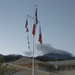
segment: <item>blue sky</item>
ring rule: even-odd
[[[38,20],[41,22],[42,30],[43,44],[49,44],[53,47],[57,49],[61,49],[62,50],[67,51],[75,55],[75,20],[74,22],[75,18],[75,0],[0,0],[0,54],[5,54],[3,55],[10,54],[23,54],[24,56],[24,52],[28,51],[27,34],[26,32],[25,34],[25,26],[24,28],[25,24],[26,16],[27,15],[33,16],[33,5],[36,4],[38,5],[38,12],[37,10],[38,16]],[[29,27],[32,28],[33,21],[30,18],[29,21]],[[38,38],[38,34],[37,36],[38,32],[35,37],[35,44],[39,43],[38,42],[37,40]],[[31,30],[30,33],[31,35]]]

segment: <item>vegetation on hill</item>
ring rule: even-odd
[[[4,59],[5,62],[10,62],[14,61],[23,57],[22,55],[17,55],[13,54],[9,55],[4,55],[0,54],[0,58]]]
[[[35,57],[36,60],[43,61],[44,62],[49,61],[62,60],[68,60],[75,59],[75,57],[73,57],[65,59],[65,56],[64,59],[59,58],[59,59],[54,58],[50,57],[52,56],[56,54],[54,54],[52,55],[52,53],[51,56],[47,56],[48,55],[39,56]],[[0,60],[3,60],[5,62],[12,62],[19,59],[23,57],[24,57],[26,56],[12,54],[10,55],[4,55],[0,54],[0,56],[2,59]],[[31,57],[26,57],[29,58],[33,58]],[[58,54],[57,55],[58,57]]]
[[[5,60],[5,62],[11,62],[19,59],[23,57],[22,55],[18,55],[12,54],[13,55],[9,55],[3,56]]]
[[[7,63],[6,65],[5,62],[5,61],[3,57],[0,57],[0,75],[11,75],[15,73],[15,69],[14,68],[10,68]]]

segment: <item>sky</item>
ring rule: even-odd
[[[44,44],[48,45],[47,44],[56,49],[58,49],[72,53],[74,56],[75,54],[75,0],[0,0],[0,54],[6,55],[9,54],[19,54],[26,55],[27,52],[32,51],[32,33],[31,35],[32,31],[33,21],[31,18],[28,18],[28,23],[29,21],[28,25],[30,30],[29,35],[30,33],[30,39],[31,47],[30,51],[28,48],[27,33],[25,33],[25,26],[26,16],[29,15],[33,17],[34,5],[35,4],[39,5],[38,6],[37,12],[38,20],[40,21],[42,30],[42,36],[43,44]],[[37,29],[35,39],[34,37],[35,41],[35,45],[39,44],[38,39],[38,26],[37,24]],[[39,50],[35,49],[35,55],[38,55],[38,51]]]

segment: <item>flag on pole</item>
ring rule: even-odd
[[[36,9],[35,16],[36,26],[38,23],[37,12],[37,7]]]
[[[26,27],[26,32],[28,32],[29,31],[28,26],[28,20],[26,20],[25,29]]]
[[[37,13],[37,7],[35,12],[35,16],[34,20],[35,18],[34,22],[32,32],[33,35],[35,35],[36,29],[36,25],[38,24]]]
[[[41,45],[42,43],[42,37],[41,30],[41,26],[39,26],[39,37],[38,41],[39,41]]]
[[[35,35],[36,24],[33,25],[32,34]]]
[[[29,34],[27,37],[28,43],[29,45]]]
[[[28,48],[30,49],[29,37],[29,35],[27,36],[28,44]]]

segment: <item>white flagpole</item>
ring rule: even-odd
[[[32,36],[33,38],[33,43],[32,41],[33,45],[33,52],[32,63],[32,75],[34,75],[34,35]],[[36,19],[34,18],[29,15],[27,15],[28,17],[34,20]],[[39,25],[41,24],[40,21],[38,21]]]
[[[35,64],[34,61],[34,37],[35,35],[32,36],[33,40],[32,38],[33,42],[32,40],[33,48],[33,53],[32,57],[33,55],[32,60],[32,75],[34,75],[34,67],[35,69],[34,64]],[[38,7],[36,6],[38,5],[34,5],[33,10],[33,17],[32,17],[28,15],[27,16],[31,18],[32,20],[33,18],[33,25],[35,20],[36,20],[34,16],[35,12],[34,13],[35,9],[35,6]],[[40,24],[39,20],[38,23]]]
[[[32,64],[32,75],[34,75],[34,34],[33,36],[33,53]]]
[[[33,39],[33,51],[32,54],[33,52],[32,63],[32,75],[34,75],[34,33],[32,37]],[[33,6],[33,19],[34,17],[33,21],[33,25],[35,20],[34,14],[36,13],[34,13],[35,9],[35,6]]]
[[[35,67],[34,63],[35,65],[34,60],[34,37],[35,35],[33,33],[33,53],[32,64],[32,75],[34,75],[34,70],[35,68],[34,65]],[[33,24],[34,24],[36,19],[35,18],[35,11],[36,9],[34,8],[38,8],[37,7],[36,3],[33,7],[33,16],[34,20],[33,18]],[[36,30],[36,29],[35,28],[35,30]]]

